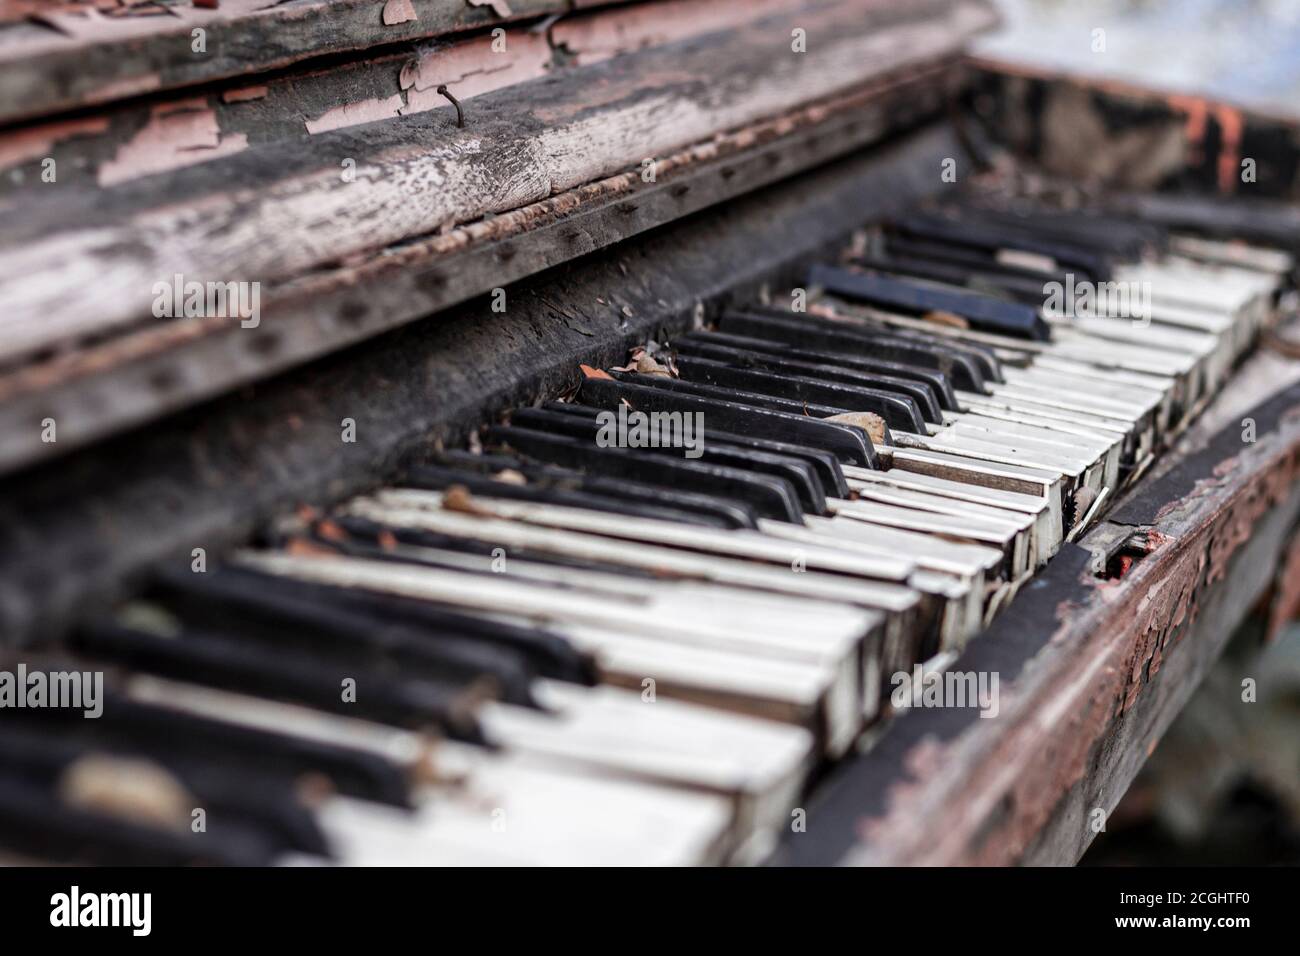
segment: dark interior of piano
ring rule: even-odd
[[[1300,234],[1300,119],[1206,95],[981,53],[1000,20],[991,0],[508,0],[20,0],[0,10],[0,865],[280,866],[1073,866],[1095,848],[1126,860],[1116,830],[1163,792],[1146,779],[1163,759],[1204,800],[1228,778],[1157,748],[1188,711],[1249,723],[1289,700],[1292,715],[1254,767],[1291,820],[1270,842],[1271,862],[1300,862],[1300,667],[1290,623],[1300,612],[1300,336],[1293,324]],[[1105,29],[1059,41],[1105,53]]]

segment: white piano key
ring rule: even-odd
[[[784,562],[751,561],[637,541],[631,541],[512,520],[433,509],[394,509],[364,498],[346,504],[343,511],[393,525],[487,539],[505,548],[537,549],[542,552],[641,569],[650,572],[715,581],[737,586],[895,611],[907,610],[914,601],[905,587],[869,580],[855,580],[811,570],[795,575],[788,570],[804,555],[802,549],[786,548]],[[898,557],[893,564],[906,572],[895,579],[903,582],[914,569],[912,563]],[[622,519],[607,515],[611,523]]]
[[[580,508],[476,495],[474,499],[477,505],[497,516],[555,528],[696,550],[754,560],[766,560],[788,565],[794,557],[789,547],[744,529],[724,530],[651,519],[612,516],[608,513]],[[904,580],[911,570],[905,559],[876,559],[848,558],[835,552],[799,554],[809,567],[888,580]],[[399,508],[443,508],[442,492],[399,488],[380,490],[374,497],[379,503]]]
[[[294,555],[245,551],[236,555],[238,563],[316,583],[369,590],[472,609],[489,614],[502,612],[541,623],[595,656],[598,665],[609,678],[636,688],[649,677],[666,696],[680,695],[696,700],[727,700],[747,711],[803,724],[816,712],[827,722],[829,739],[836,749],[847,745],[865,705],[861,702],[863,663],[859,644],[866,631],[827,634],[807,628],[797,632],[760,631],[755,627],[717,626],[706,620],[662,616],[657,602],[618,601],[530,583],[500,575],[480,575],[373,560],[315,555]],[[872,621],[864,615],[862,625],[869,628]]]

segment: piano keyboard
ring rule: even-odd
[[[1293,262],[1280,251],[1173,234],[1118,216],[972,204],[910,214],[858,236],[838,260],[812,266],[804,288],[724,311],[714,324],[636,352],[624,368],[586,369],[574,394],[524,409],[482,432],[480,449],[438,451],[394,483],[322,513],[303,510],[206,572],[164,567],[112,619],[86,621],[69,648],[90,666],[113,668],[101,720],[55,710],[13,711],[0,733],[9,773],[0,779],[0,848],[27,859],[108,863],[343,864],[701,864],[760,861],[794,819],[810,776],[888,723],[890,677],[920,662],[951,662],[1064,542],[1078,537],[1215,393],[1270,319]],[[704,422],[697,447],[637,447],[630,430],[614,443],[600,440],[609,417],[659,413]]]

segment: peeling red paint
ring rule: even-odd
[[[108,117],[88,117],[81,119],[64,121],[10,133],[0,140],[0,169],[8,168],[31,160],[47,157],[56,145],[74,137],[102,133],[108,129]]]
[[[385,25],[395,25],[419,19],[410,0],[387,0],[382,10],[382,20]]]
[[[424,54],[404,65],[399,78],[399,86],[407,92],[406,102],[400,112],[404,115],[449,106],[448,101],[435,91],[437,86],[445,84],[461,100],[545,76],[552,57],[551,47],[544,36],[523,31],[507,32],[504,52],[493,51],[494,38],[486,36],[460,42]]]
[[[153,109],[149,122],[133,137],[121,146],[116,155],[101,166],[98,172],[98,181],[101,186],[110,186],[137,178],[187,166],[239,152],[248,146],[245,134],[222,135],[214,112],[201,97],[159,105]]]
[[[579,65],[588,65],[620,54],[732,27],[761,18],[779,10],[802,6],[801,0],[751,0],[739,11],[736,4],[690,0],[664,0],[660,2],[644,3],[560,21],[551,28],[551,41],[567,50]]]
[[[397,94],[382,98],[373,98],[340,105],[327,110],[319,116],[305,121],[306,130],[310,135],[394,117],[399,115],[403,104],[401,96]]]

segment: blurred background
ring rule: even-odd
[[[1166,734],[1083,859],[1080,865],[1300,865],[1300,627],[1293,625],[1270,644],[1263,644],[1263,623],[1253,618],[1242,628]],[[1242,701],[1242,680],[1255,679],[1257,695],[1255,702]]]
[[[1294,117],[1300,116],[1300,0],[1027,0],[994,0],[1004,13],[1005,29],[974,44],[977,54],[1216,97],[1240,105]],[[1094,51],[1094,30],[1104,30],[1105,50]]]
[[[1081,865],[1300,865],[1300,626],[1294,626],[1266,645],[1261,620],[1251,620],[1242,628],[1160,744],[1083,860]],[[1300,0],[999,0],[1005,28],[975,43],[976,54],[1040,67],[1204,95],[1279,115],[1300,119]],[[1253,704],[1242,701],[1242,679],[1254,678],[1259,693]]]

